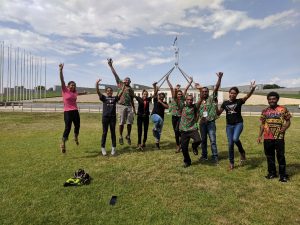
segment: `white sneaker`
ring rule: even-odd
[[[106,150],[105,148],[101,148],[102,155],[105,156],[107,155]]]
[[[111,155],[115,155],[116,154],[116,150],[114,146],[113,148],[112,146]]]

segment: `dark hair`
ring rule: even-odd
[[[142,94],[144,94],[144,92],[148,92],[147,93],[149,92],[145,89],[143,89]]]
[[[231,87],[229,90],[230,93],[233,89],[238,95],[239,93],[239,89],[236,87]]]
[[[162,92],[157,95],[163,95],[163,97],[165,97],[165,93]]]
[[[269,99],[269,97],[273,96],[277,98],[278,101],[279,99],[280,98],[278,93],[276,92],[270,92],[269,94],[268,92],[267,99]]]
[[[183,94],[182,90],[177,90],[177,93],[181,92]]]
[[[76,87],[76,83],[73,81],[69,81],[68,84],[68,86],[72,84],[73,83]]]
[[[105,88],[106,92],[109,88],[110,89],[113,91],[113,89],[109,86]]]
[[[195,97],[191,94],[188,94],[186,98],[187,100],[187,97],[192,97],[193,100],[194,98]]]

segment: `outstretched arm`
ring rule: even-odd
[[[220,116],[224,110],[222,107],[219,109],[217,107],[216,105],[216,107],[217,115]]]
[[[117,85],[119,85],[121,81],[113,66],[113,61],[110,57],[110,59],[108,59],[108,64],[115,78]]]
[[[223,72],[219,72],[215,74],[219,77],[218,78],[217,82],[213,91],[214,94],[218,94],[217,93],[220,87],[222,76],[223,78]]]
[[[153,98],[157,97],[158,90],[157,83],[158,82],[154,82],[153,85],[154,91]]]
[[[158,98],[158,102],[163,105],[164,108],[167,109],[169,108],[169,105],[165,103]]]
[[[100,91],[99,86],[99,85],[101,81],[101,79],[98,79],[96,82],[96,89],[97,93],[99,96],[100,98],[102,94]]]
[[[257,143],[261,143],[263,133],[264,129],[264,127],[263,123],[261,123],[259,131],[259,134],[257,139]]]
[[[59,65],[60,75],[61,86],[62,88],[65,87],[65,83],[64,79],[63,72],[64,63],[60,63]]]
[[[185,97],[187,92],[187,91],[191,85],[193,81],[193,77],[190,77],[190,81],[186,87],[183,93],[184,98]]]
[[[167,75],[166,78],[166,80],[170,89],[172,98],[176,97],[175,96],[175,93],[172,85],[169,80],[169,75]]]
[[[243,99],[244,102],[246,102],[248,98],[250,98],[253,93],[254,92],[256,87],[255,82],[254,80],[253,82],[251,82],[250,86],[251,90],[250,91]]]

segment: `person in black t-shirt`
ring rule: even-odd
[[[165,95],[165,93],[159,93],[157,97],[158,87],[156,86],[157,82],[153,84],[154,88],[154,93],[153,97],[154,105],[151,115],[151,119],[154,124],[153,133],[154,136],[156,141],[156,146],[159,150],[160,149],[160,145],[159,145],[162,129],[164,121],[164,111],[169,108],[169,105],[164,101]]]
[[[96,90],[100,100],[103,102],[102,121],[103,132],[101,142],[101,151],[103,156],[107,155],[105,147],[107,133],[108,131],[108,126],[110,127],[112,143],[112,146],[111,155],[115,155],[116,151],[116,136],[115,132],[116,122],[116,104],[123,93],[125,88],[124,84],[123,87],[121,91],[118,95],[119,96],[111,96],[113,95],[113,91],[111,87],[106,87],[106,92],[107,96],[104,96],[100,91],[99,86],[101,79],[96,80]]]
[[[143,89],[142,96],[143,97],[135,96],[135,97],[138,102],[137,120],[138,134],[138,145],[137,149],[144,150],[142,149],[146,147],[147,136],[149,124],[149,117],[150,113],[149,109],[149,105],[152,100],[152,97],[148,97],[148,91],[144,90]],[[144,133],[143,144],[141,144],[142,134],[143,128],[144,126]]]
[[[255,82],[251,82],[250,88],[251,88],[250,92],[244,97],[238,99],[236,98],[239,92],[239,88],[235,87],[230,88],[229,93],[229,100],[223,102],[219,111],[218,109],[218,115],[220,115],[225,109],[226,113],[226,130],[228,142],[230,167],[228,168],[233,171],[234,167],[234,144],[236,144],[240,153],[240,159],[242,164],[246,160],[246,156],[245,151],[239,138],[243,129],[243,119],[241,113],[241,107],[246,101],[253,93],[256,87]]]

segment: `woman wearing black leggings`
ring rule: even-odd
[[[137,149],[142,150],[146,147],[147,136],[149,124],[149,117],[150,113],[149,109],[149,105],[152,100],[152,97],[148,97],[148,91],[144,90],[143,89],[142,96],[143,97],[135,96],[135,97],[138,102],[137,122],[138,132],[138,144]],[[144,129],[143,145],[142,142],[142,135]]]

